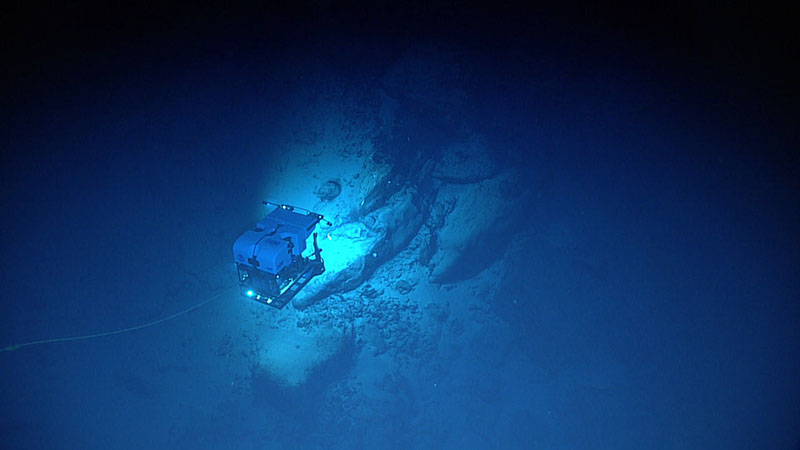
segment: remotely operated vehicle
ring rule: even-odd
[[[254,229],[246,231],[235,240],[233,251],[242,295],[278,309],[282,308],[314,277],[325,272],[325,267],[317,241],[316,225],[321,222],[331,225],[322,215],[299,207],[265,201],[264,205],[275,208],[256,224]],[[303,256],[309,236],[313,236],[313,252],[307,257]]]

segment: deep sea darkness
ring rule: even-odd
[[[707,6],[579,5],[543,7],[503,2],[479,5],[450,2],[285,2],[217,9],[176,3],[31,5],[17,1],[4,5],[1,101],[0,347],[0,446],[11,449],[224,448],[710,448],[800,449],[800,211],[796,26],[780,8],[727,9]],[[441,91],[400,104],[395,132],[415,137],[432,161],[441,157],[451,135],[481,134],[497,167],[518,171],[519,186],[507,186],[510,195],[530,188],[537,194],[513,207],[515,237],[500,233],[466,254],[461,278],[470,279],[498,259],[506,264],[499,289],[486,299],[486,315],[502,328],[479,346],[491,356],[466,363],[441,357],[392,383],[380,416],[364,417],[337,386],[357,371],[358,340],[304,387],[287,391],[254,375],[233,397],[225,390],[237,383],[206,349],[209,337],[236,331],[215,303],[145,330],[87,340],[14,346],[35,341],[117,330],[165,317],[198,302],[222,285],[197,276],[232,263],[230,249],[264,198],[265,166],[292,159],[292,149],[281,144],[291,118],[324,98],[307,93],[347,93],[348,102],[368,106],[384,97],[405,98],[385,85],[385,76],[409,50],[430,43],[438,50],[419,73],[452,63],[468,69],[458,81],[466,94],[444,112],[434,107],[454,100]],[[361,126],[357,116],[343,135]]]

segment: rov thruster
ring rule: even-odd
[[[312,278],[323,273],[325,267],[317,241],[316,225],[321,221],[330,226],[330,222],[326,221],[322,215],[305,209],[289,205],[263,201],[264,205],[275,208],[258,222],[254,229],[246,231],[236,239],[233,249],[241,291],[243,295],[265,304],[279,309],[286,305]],[[313,253],[307,257],[303,256],[309,235],[313,236]]]

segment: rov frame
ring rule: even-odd
[[[323,215],[298,207],[265,201],[264,205],[277,207],[259,221],[254,229],[244,232],[236,241],[233,247],[238,279],[242,295],[272,307],[283,308],[314,277],[325,272],[325,266],[317,240],[318,233],[313,231],[318,223],[323,222],[330,227],[331,223],[325,220]],[[313,237],[313,253],[308,257],[303,256],[309,234]]]

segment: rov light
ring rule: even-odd
[[[249,290],[245,292],[248,297],[253,297],[255,293],[254,292],[253,290]]]

